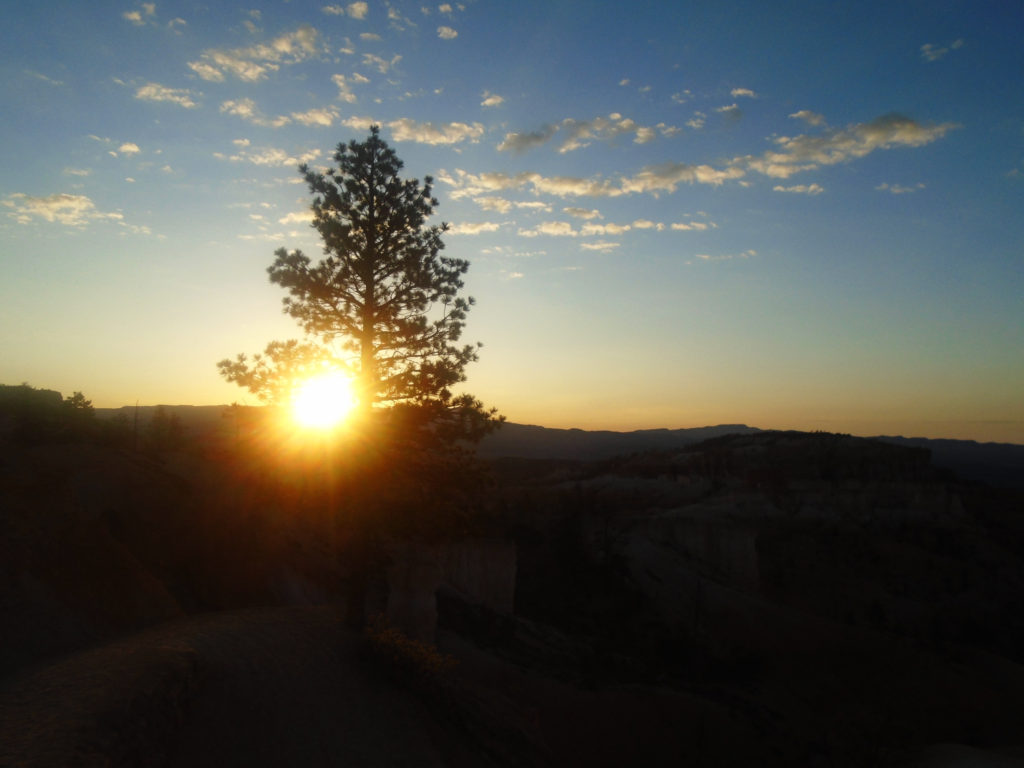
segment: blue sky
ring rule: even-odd
[[[264,273],[279,246],[319,253],[297,164],[326,165],[337,142],[363,138],[374,121],[415,178],[433,175],[449,253],[472,261],[466,289],[477,299],[465,337],[486,344],[466,387],[514,421],[564,427],[627,429],[745,422],[755,426],[1024,442],[1024,45],[1024,9],[1016,2],[655,2],[367,3],[38,2],[9,8],[3,29],[0,211],[0,381],[84,392],[98,405],[250,402],[247,393],[218,379],[215,362],[298,334]]]

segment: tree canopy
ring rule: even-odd
[[[377,407],[397,408],[436,437],[476,439],[501,421],[493,409],[487,410],[473,395],[453,393],[453,387],[466,379],[465,366],[477,359],[478,344],[459,344],[473,298],[460,296],[469,262],[442,255],[445,224],[427,224],[439,202],[432,196],[432,181],[401,178],[402,162],[373,125],[366,141],[339,144],[333,157],[336,165],[321,173],[305,165],[299,166],[312,194],[313,225],[323,241],[323,257],[315,261],[299,250],[278,249],[268,272],[272,281],[288,291],[283,310],[297,321],[305,333],[305,339],[272,343],[250,360],[244,355],[218,363],[222,375],[270,402],[282,401],[295,381],[325,366],[339,367],[352,375],[363,414]]]

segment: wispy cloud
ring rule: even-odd
[[[43,82],[53,86],[62,86],[66,84],[62,81],[56,80],[36,71],[25,69],[24,73]]]
[[[921,46],[920,50],[922,58],[926,61],[931,62],[937,61],[943,58],[952,50],[956,50],[962,47],[964,43],[963,39],[958,39],[946,46],[938,46],[928,43]]]
[[[749,249],[740,253],[715,255],[707,254],[696,254],[695,257],[700,260],[709,262],[730,260],[735,259],[746,259],[757,255],[757,250]]]
[[[801,194],[816,195],[824,192],[824,188],[815,182],[809,185],[797,185],[787,186],[777,185],[773,187],[773,191]]]
[[[267,43],[262,43],[247,47],[224,50],[220,49],[208,49],[201,54],[201,60],[189,62],[188,66],[204,80],[219,82],[225,80],[225,74],[230,74],[243,81],[254,82],[265,79],[269,71],[277,71],[283,65],[295,64],[315,56],[318,52],[319,33],[312,26],[304,25],[298,29],[275,38]]]
[[[191,90],[171,88],[155,83],[149,83],[138,88],[134,98],[146,101],[174,103],[186,108],[194,108],[199,105],[193,100]]]
[[[883,183],[875,187],[876,190],[881,191],[887,191],[895,195],[912,193],[926,188],[925,184],[920,182],[914,185],[907,186],[896,184]]]

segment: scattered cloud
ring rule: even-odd
[[[449,40],[454,39],[458,36],[458,32],[453,28],[446,26],[439,26],[437,29],[438,38],[445,40]]]
[[[492,222],[482,222],[478,223],[464,223],[452,225],[448,231],[452,235],[475,235],[486,232],[492,232],[496,231],[500,228],[500,224]]]
[[[616,242],[602,241],[597,241],[593,242],[586,242],[580,244],[581,249],[593,251],[606,252],[620,247],[620,243]]]
[[[364,65],[372,67],[377,70],[380,74],[386,74],[397,65],[402,58],[402,55],[395,55],[390,60],[386,60],[379,56],[365,52],[362,56]]]
[[[690,89],[684,89],[684,90],[673,93],[670,97],[673,102],[679,104],[686,103],[692,96]]]
[[[341,74],[334,74],[331,78],[332,82],[337,86],[339,90],[338,99],[347,103],[355,103],[357,99],[351,88],[345,75]]]
[[[174,103],[186,108],[194,108],[198,106],[192,97],[191,90],[171,88],[155,83],[149,83],[138,88],[135,94],[136,99],[148,101]]]
[[[773,191],[801,194],[813,195],[817,195],[824,192],[824,188],[815,182],[809,185],[798,185],[788,186],[777,185],[773,187]]]
[[[823,115],[807,110],[801,110],[791,114],[788,117],[802,120],[812,126],[820,126],[825,124],[825,119]]]
[[[549,236],[570,237],[575,237],[579,235],[569,222],[559,221],[543,222],[531,229],[520,228],[516,234],[525,237]]]
[[[749,249],[740,253],[732,254],[711,255],[707,254],[695,254],[696,258],[705,261],[721,261],[735,259],[746,259],[757,255],[757,250]]]
[[[455,144],[465,141],[477,142],[484,133],[484,126],[480,123],[465,124],[460,122],[442,123],[436,123],[430,122],[420,123],[408,118],[402,118],[386,124],[391,131],[394,141],[411,141],[424,144],[437,145]]]
[[[221,104],[219,112],[236,116],[253,124],[266,127],[280,127],[291,122],[290,118],[284,115],[271,118],[266,117],[256,106],[254,100],[247,98],[225,101]]]
[[[956,50],[962,47],[964,43],[963,39],[958,39],[946,46],[936,46],[930,43],[927,43],[921,46],[920,50],[922,58],[928,62],[938,61],[944,57],[952,50]]]
[[[81,227],[87,225],[90,221],[107,220],[121,221],[124,217],[119,213],[105,213],[97,210],[93,201],[88,196],[58,193],[43,197],[35,197],[20,193],[14,193],[3,200],[2,205],[9,209],[8,215],[20,224],[31,224],[35,219],[66,226]]]
[[[222,82],[228,73],[246,82],[255,82],[266,79],[268,72],[277,71],[283,65],[294,64],[315,56],[318,52],[319,33],[311,26],[305,25],[294,31],[284,34],[268,42],[247,47],[224,50],[220,49],[208,49],[201,54],[201,60],[187,63],[189,67],[204,80]]]
[[[739,120],[742,116],[742,111],[736,103],[715,108],[714,111],[719,113],[732,120]]]
[[[887,191],[895,195],[911,193],[927,188],[925,184],[920,182],[914,185],[906,186],[894,184],[883,183],[875,187],[876,190],[881,191]]]
[[[143,3],[139,6],[141,10],[133,10],[122,12],[122,18],[136,26],[142,26],[147,23],[147,19],[155,15],[156,5],[153,3]]]
[[[296,112],[291,114],[292,119],[304,125],[311,126],[330,126],[338,116],[337,111],[331,108],[314,108],[302,113]]]
[[[354,2],[346,6],[334,5],[324,6],[321,10],[328,15],[342,16],[346,15],[352,18],[360,20],[365,19],[368,13],[369,7],[367,2]]]
[[[68,175],[82,177],[88,176],[92,173],[90,169],[82,169],[70,167],[65,167],[63,170],[64,175]]]
[[[757,97],[756,93],[752,90],[745,88],[733,88],[729,94],[734,98],[744,97],[749,98],[755,98]]]
[[[580,229],[580,234],[584,236],[603,235],[616,235],[624,233],[631,229],[631,225],[621,225],[612,223],[604,224],[587,223]]]
[[[698,221],[691,221],[689,222],[678,222],[670,224],[670,229],[674,231],[704,231],[710,228],[717,226],[713,223]]]
[[[524,152],[547,143],[558,130],[558,125],[547,125],[536,131],[525,133],[507,133],[504,139],[497,147],[499,151],[505,151]]]
[[[901,147],[920,147],[936,141],[958,126],[952,123],[924,125],[902,115],[886,115],[869,123],[857,124],[815,136],[778,137],[774,141],[776,147],[758,156],[735,157],[724,169],[704,164],[666,163],[645,167],[635,174],[611,179],[598,177],[586,178],[557,176],[551,177],[528,171],[512,175],[499,172],[474,174],[458,169],[453,175],[442,172],[437,178],[453,187],[452,198],[472,197],[497,191],[528,188],[537,194],[548,194],[561,197],[615,197],[638,193],[657,194],[674,192],[679,184],[707,184],[717,186],[731,180],[738,181],[751,171],[774,178],[786,179],[797,173],[853,160],[877,150]],[[501,144],[504,148],[524,142],[521,134],[514,134]],[[810,184],[803,192],[816,195],[820,188]]]
[[[454,187],[451,198],[471,197],[496,191],[529,188],[536,194],[548,194],[560,197],[616,197],[637,193],[658,194],[662,192],[674,192],[679,183],[699,183],[719,185],[728,180],[741,178],[746,172],[741,168],[716,169],[706,165],[695,166],[681,163],[669,163],[646,167],[633,176],[614,180],[597,177],[588,179],[576,177],[547,177],[535,172],[524,172],[512,175],[496,172],[472,174],[457,168],[454,176],[442,170],[438,175],[439,180]]]
[[[251,151],[244,149],[236,155],[227,156],[221,153],[214,153],[215,158],[228,160],[232,162],[246,162],[258,166],[281,167],[295,167],[301,164],[313,162],[320,156],[320,150],[309,150],[297,156],[293,155],[282,149],[276,148],[265,148]]]
[[[700,111],[695,111],[692,118],[686,122],[687,126],[694,130],[698,130],[704,127],[706,120],[706,114]]]
[[[171,20],[167,23],[167,28],[176,34],[181,34],[181,29],[187,25],[187,23],[183,18],[178,17]]]
[[[558,147],[560,153],[565,153],[588,146],[593,140],[611,140],[618,136],[634,134],[634,143],[643,144],[653,140],[658,132],[665,136],[672,136],[680,130],[676,127],[661,123],[653,127],[642,126],[618,113],[613,113],[606,117],[598,117],[591,120],[576,120],[572,118],[565,119],[558,124],[547,125],[535,131],[526,133],[508,133],[498,147],[499,151],[523,152],[541,146],[551,140],[560,132],[563,138]]]
[[[278,219],[278,223],[282,225],[297,224],[310,224],[313,220],[313,214],[311,209],[299,212],[292,212]]]
[[[506,214],[514,209],[544,212],[550,212],[551,208],[549,204],[539,201],[511,201],[503,198],[492,196],[475,197],[473,201],[485,210],[495,211],[499,213]]]
[[[937,125],[924,125],[902,115],[888,114],[868,123],[855,124],[840,130],[832,130],[820,135],[812,136],[779,137],[775,139],[776,148],[757,157],[749,156],[734,159],[732,163],[734,168],[746,168],[773,178],[788,178],[794,174],[824,166],[839,164],[865,156],[877,150],[901,147],[920,147],[934,142],[959,126],[953,123],[944,123]]]
[[[492,107],[500,105],[504,102],[504,98],[500,95],[489,93],[491,92],[485,90],[482,95],[483,99],[480,106],[487,107]]]
[[[634,221],[631,225],[633,229],[643,230],[650,229],[654,229],[658,231],[663,231],[666,226],[662,223],[644,219],[639,219]]]
[[[381,41],[382,39],[380,35],[375,33],[369,32],[364,32],[359,34],[360,40],[367,41]]]
[[[561,210],[569,215],[586,220],[600,219],[603,218],[602,214],[596,209],[587,209],[576,207],[565,207]]]
[[[370,117],[358,116],[352,116],[341,121],[341,125],[357,131],[368,131],[372,125],[379,124],[379,122]]]
[[[130,156],[141,152],[140,146],[132,142],[125,142],[120,145],[117,152],[121,154]]]
[[[673,192],[680,183],[692,184],[697,183],[719,186],[726,181],[741,178],[745,172],[739,168],[717,169],[707,165],[693,165],[682,163],[667,163],[646,167],[632,177],[622,179],[621,194],[641,193],[657,194],[661,192]]]

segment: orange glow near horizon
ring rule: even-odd
[[[309,378],[295,387],[292,398],[292,415],[294,420],[303,427],[318,429],[330,429],[344,422],[356,407],[357,403],[351,378],[339,371],[332,371]]]

